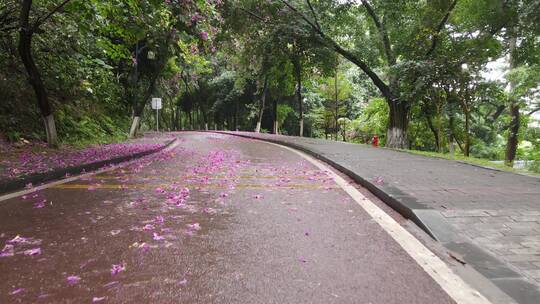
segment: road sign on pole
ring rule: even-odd
[[[159,110],[162,109],[162,99],[160,98],[152,98],[152,109],[155,109],[156,111],[156,131],[159,131]]]
[[[152,109],[158,109],[156,110],[162,109],[162,99],[160,98],[152,98]]]

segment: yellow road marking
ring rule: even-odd
[[[54,186],[51,188],[60,189],[88,189],[90,188],[95,190],[104,189],[153,189],[159,187],[166,189],[170,189],[171,187],[167,185],[156,185],[132,184],[128,185],[114,184],[102,184],[98,185],[86,184],[63,184]],[[234,185],[235,189],[266,189],[270,188],[289,189],[335,189],[340,188],[335,186],[317,185],[305,185],[297,184],[279,185],[281,186],[273,185],[240,184]],[[199,184],[198,184],[192,184],[188,185],[180,185],[177,187],[190,187],[188,188],[199,187],[205,189],[229,189],[228,185]]]
[[[119,180],[128,178],[149,179],[171,180],[186,179],[203,178],[207,178],[211,180],[220,179],[285,179],[297,179],[306,180],[310,177],[302,176],[264,176],[246,175],[224,176],[226,175],[216,176],[206,176],[202,175],[190,176],[152,176],[142,177],[139,175],[129,175],[107,176],[102,176],[96,175],[96,179],[111,180]],[[326,179],[329,179],[329,177],[319,178],[313,179],[314,181]]]

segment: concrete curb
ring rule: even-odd
[[[413,197],[404,193],[397,188],[387,185],[378,185],[367,178],[359,175],[329,158],[304,147],[300,145],[276,139],[266,138],[226,131],[208,131],[211,132],[270,142],[297,149],[325,162],[345,174],[370,191],[385,203],[405,217],[413,222],[434,239],[439,242],[449,251],[460,257],[482,275],[520,304],[537,304],[540,297],[540,290],[534,285],[528,282],[524,277],[484,250],[471,242],[471,240],[458,233],[439,211],[428,207],[420,203]]]
[[[116,164],[149,155],[160,151],[171,145],[176,139],[176,138],[169,141],[161,147],[141,152],[100,161],[89,163],[76,166],[56,169],[52,171],[27,175],[21,178],[6,180],[8,181],[0,181],[0,194],[4,194],[22,189],[30,182],[34,185],[62,178],[68,175],[75,175],[101,168],[107,165]]]

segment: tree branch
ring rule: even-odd
[[[64,0],[64,1],[52,10],[46,15],[44,17],[40,18],[32,25],[32,29],[31,30],[32,32],[38,29],[41,24],[42,24],[53,15],[63,8],[66,4],[70,2],[72,0]]]
[[[535,113],[536,112],[540,111],[540,107],[535,109],[534,109],[530,111],[527,115],[531,115]]]
[[[263,18],[252,12],[241,7],[239,9],[244,12],[258,20],[264,23],[266,23],[266,20]]]
[[[446,13],[439,23],[434,34],[433,35],[430,48],[428,50],[425,55],[425,57],[428,57],[434,52],[439,41],[439,35],[449,18],[451,13],[455,7],[458,1],[459,0],[454,0],[451,4]]]
[[[383,96],[389,100],[393,100],[395,97],[388,86],[382,80],[362,59],[355,55],[351,52],[341,47],[336,41],[329,37],[315,24],[304,14],[285,0],[279,0],[283,3],[293,12],[302,18],[320,37],[326,44],[336,52],[344,57],[356,65],[370,78],[373,83],[379,90]]]
[[[383,43],[385,53],[388,61],[390,65],[394,65],[396,62],[396,60],[392,50],[389,38],[385,27],[383,23],[381,23],[378,17],[371,6],[366,0],[361,0],[362,4],[366,9],[368,13],[373,21],[379,33],[381,39]]]
[[[312,5],[310,0],[306,0],[307,3],[313,16],[315,24],[316,24],[319,30],[321,30],[321,27],[318,21],[318,18],[316,13]]]

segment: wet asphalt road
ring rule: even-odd
[[[0,303],[393,303],[454,303],[449,297],[376,222],[324,173],[294,153],[262,142],[208,133],[181,133],[176,148],[149,156],[124,167],[0,202],[0,260]]]

